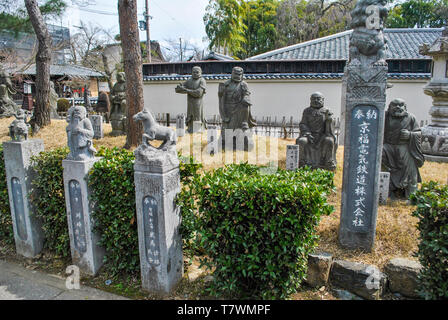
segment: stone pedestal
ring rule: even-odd
[[[103,124],[103,117],[100,115],[90,115],[89,118],[92,124],[93,130],[94,130],[94,134],[93,139],[101,139],[104,137]]]
[[[91,216],[93,209],[93,204],[89,201],[90,193],[90,189],[88,186],[88,173],[96,161],[102,158],[94,158],[92,159],[83,161],[63,160],[62,163],[64,170],[63,174],[66,204],[72,261],[76,265],[85,273],[91,275],[96,275],[103,263],[105,251],[99,244],[100,239],[100,235],[94,232],[94,221]]]
[[[44,150],[44,145],[42,140],[35,139],[18,142],[10,141],[3,143],[5,166],[10,206],[17,254],[30,258],[35,256],[40,253],[43,247],[44,235],[41,226],[41,222],[34,215],[34,209],[29,200],[29,194],[32,189],[31,183],[34,177],[30,159],[32,155],[37,155]]]
[[[422,150],[425,156],[425,161],[448,162],[448,47],[446,44],[448,40],[448,30],[445,28],[441,36],[432,44],[424,44],[419,48],[420,54],[433,57],[433,68],[431,81],[424,87],[424,93],[432,97],[433,103],[430,109],[431,121],[430,125],[426,126],[421,129],[422,133]]]
[[[374,65],[367,62],[356,65],[347,65],[345,74],[347,85],[345,120],[345,129],[343,183],[340,226],[339,231],[339,241],[342,246],[349,249],[359,249],[370,252],[374,244],[376,229],[379,189],[379,181],[381,166],[381,159],[383,143],[386,94],[387,66]]]
[[[286,170],[290,170],[293,171],[299,168],[299,145],[287,145],[286,154]]]
[[[180,210],[175,204],[174,200],[180,189],[179,161],[177,155],[175,146],[170,147],[167,152],[141,145],[135,152],[134,177],[136,189],[136,202],[141,272],[142,286],[147,291],[165,294],[170,292],[182,278],[183,272],[182,239],[179,230],[181,219]]]

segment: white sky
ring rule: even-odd
[[[203,19],[208,0],[149,0],[149,10],[150,14],[153,18],[150,22],[150,35],[152,40],[158,40],[163,47],[167,40],[173,39],[177,41],[181,38],[202,48],[208,45],[202,41],[206,35]],[[74,3],[88,2],[84,0],[66,0],[70,6],[67,11],[64,18],[54,23],[70,28],[72,34],[78,30],[73,26],[79,26],[81,20],[86,23],[91,23],[110,31],[114,35],[119,33],[119,29],[117,0],[90,0],[90,2],[95,2],[95,4],[84,7],[77,7]],[[138,12],[138,20],[144,20],[143,13],[145,10],[145,0],[137,0]],[[146,33],[141,30],[140,35],[140,41],[146,40]],[[91,12],[86,12],[92,10],[111,14],[103,14]]]

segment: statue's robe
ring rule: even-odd
[[[401,118],[393,118],[387,110],[385,119],[384,140],[382,158],[382,166],[386,168],[390,173],[390,183],[392,191],[399,189],[406,189],[410,187],[416,188],[418,182],[421,182],[421,177],[418,168],[422,167],[424,163],[424,156],[422,152],[421,141],[421,131],[416,119],[412,114],[408,114]],[[410,131],[410,140],[405,140],[400,139],[400,133],[402,129],[406,129]]]
[[[219,105],[220,113],[223,123],[222,129],[243,129],[243,123],[247,123],[249,128],[256,126],[256,122],[252,115],[250,110],[251,106],[250,97],[250,93],[246,82],[242,81],[237,83],[231,80],[229,80],[219,86],[220,103]]]
[[[206,83],[205,79],[201,77],[202,78],[196,79],[190,78],[182,84],[186,89],[192,90],[187,95],[187,114],[186,123],[188,127],[188,132],[193,132],[193,121],[200,121],[202,124],[202,129],[205,129],[205,121],[203,109],[203,97],[206,92]]]
[[[299,125],[300,131],[300,137],[306,136],[307,134],[311,134],[313,138],[312,142],[308,140],[308,142],[304,147],[304,163],[313,167],[332,167],[336,162],[335,156],[336,148],[336,138],[333,131],[332,123],[327,123],[325,114],[329,111],[328,109],[323,107],[319,109],[313,107],[309,107],[304,110],[301,121]]]

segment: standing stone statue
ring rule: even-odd
[[[8,74],[0,67],[0,118],[13,116],[19,108],[12,99],[12,95],[16,93],[16,91],[13,86],[12,82]]]
[[[188,127],[187,130],[188,133],[194,133],[192,132],[202,131],[205,127],[206,122],[204,118],[203,105],[203,97],[206,92],[206,82],[202,75],[202,71],[200,67],[196,66],[192,70],[192,77],[183,83],[178,85],[175,89],[175,93],[187,94],[187,112],[186,123]]]
[[[53,81],[50,81],[50,117],[53,119],[59,119],[59,116],[57,112],[57,102],[59,98],[59,97],[55,90]]]
[[[95,110],[97,113],[101,113],[104,114],[106,121],[106,123],[109,123],[109,119],[110,105],[108,94],[105,92],[102,91],[99,93],[98,100]]]
[[[253,147],[253,141],[250,132],[250,128],[255,127],[256,123],[251,113],[251,108],[252,104],[250,100],[250,94],[247,83],[243,79],[244,70],[240,67],[234,67],[232,71],[231,79],[224,83],[220,83],[218,91],[219,103],[219,110],[222,121],[221,139],[222,141],[221,146],[225,144],[226,131],[228,136],[237,136],[238,140],[238,132],[233,135],[229,135],[228,133],[237,130],[247,137],[248,141],[243,143],[245,144],[244,149],[250,151]],[[232,148],[236,148],[234,144]]]
[[[300,166],[308,165],[314,168],[321,168],[329,170],[336,170],[336,137],[334,133],[333,123],[334,119],[330,110],[324,107],[324,97],[320,92],[316,92],[311,95],[310,107],[306,108],[303,113],[302,119],[299,125],[300,129],[300,135],[295,144],[300,145],[303,151],[299,156]]]
[[[391,173],[390,182],[390,193],[392,197],[404,197],[408,198],[411,193],[417,190],[417,184],[422,181],[418,168],[423,166],[425,160],[422,152],[421,141],[421,130],[415,117],[411,114],[407,112],[405,100],[401,99],[394,99],[390,104],[385,116],[385,126],[382,159],[382,165],[386,171]]]
[[[90,121],[86,116],[86,109],[82,106],[76,106],[70,109],[70,114],[68,117],[69,123],[66,128],[69,148],[70,152],[66,159],[71,160],[82,161],[84,160],[93,159],[96,152],[96,150],[93,146],[92,140],[94,135],[94,131],[92,125]]]
[[[112,107],[111,105],[110,119],[112,126],[112,131],[111,135],[115,136],[120,135],[126,135],[126,87],[125,76],[124,72],[120,72],[117,76],[117,83],[113,87],[111,93]]]

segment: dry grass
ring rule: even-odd
[[[337,154],[338,165],[335,175],[336,192],[329,197],[329,201],[335,208],[335,212],[329,216],[323,217],[318,229],[320,237],[319,250],[323,250],[334,254],[335,258],[374,264],[382,268],[389,259],[396,257],[405,257],[413,259],[413,254],[417,251],[418,235],[416,227],[417,219],[411,216],[415,208],[404,201],[390,203],[379,208],[377,226],[377,232],[374,251],[370,253],[364,253],[357,251],[350,251],[342,249],[338,244],[337,238],[339,225],[342,179],[343,147],[339,147]],[[35,138],[43,139],[47,150],[66,145],[66,137],[65,128],[67,123],[63,120],[52,120],[51,126],[43,128]],[[438,163],[426,162],[420,171],[423,181],[433,180],[442,183],[446,183],[448,176],[448,163]],[[224,166],[227,155],[227,163],[237,160],[246,162],[249,158],[247,152],[236,152],[232,155],[221,153],[212,158],[201,158],[204,165],[204,170],[209,170],[216,167]],[[198,134],[188,135],[179,138],[177,147],[185,156],[191,144],[196,151],[189,153],[198,154],[207,146],[207,136]],[[285,168],[286,145],[294,144],[295,139],[277,139],[278,146],[273,145],[268,148],[267,157],[263,151],[263,156],[256,160],[258,164],[268,164],[271,160],[269,156],[269,149],[278,149],[279,160],[278,167]],[[122,147],[125,143],[125,136],[115,137],[110,136],[111,128],[110,124],[104,124],[105,135],[104,139],[94,141],[95,146]],[[0,119],[0,143],[9,140],[8,133],[8,127],[14,118]],[[266,146],[264,137],[257,137],[256,142]]]

